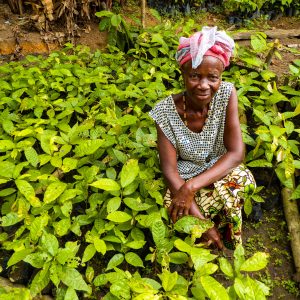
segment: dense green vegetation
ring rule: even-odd
[[[298,16],[300,13],[300,5],[298,0],[263,0],[265,1],[257,0],[227,0],[223,1],[219,0],[168,0],[164,1],[154,0],[148,0],[148,5],[153,8],[157,9],[162,14],[171,16],[178,15],[180,12],[188,15],[202,11],[219,12],[225,13],[233,22],[241,21],[249,18],[253,19],[262,16],[268,19],[274,19],[279,15]]]
[[[1,226],[0,241],[3,253],[8,257],[7,270],[23,261],[32,266],[32,276],[27,291],[14,290],[10,292],[0,289],[1,299],[30,299],[51,285],[56,299],[81,299],[85,297],[111,299],[196,299],[265,299],[270,290],[266,285],[246,274],[266,267],[268,255],[259,251],[246,260],[242,246],[235,249],[233,266],[225,257],[215,255],[197,243],[197,238],[212,225],[187,216],[171,227],[166,211],[162,206],[164,187],[157,157],[155,127],[147,113],[158,100],[182,89],[179,70],[174,58],[179,35],[187,35],[198,26],[191,20],[173,25],[169,22],[141,31],[128,30],[120,15],[104,12],[99,14],[102,28],[112,29],[108,51],[91,53],[88,48],[68,44],[63,51],[53,53],[46,57],[28,56],[20,62],[11,62],[0,66],[0,170]],[[283,85],[277,82],[276,74],[269,70],[265,58],[272,51],[279,55],[274,44],[267,43],[263,33],[252,36],[251,48],[238,47],[231,68],[224,73],[224,79],[234,82],[237,88],[241,107],[246,110],[251,126],[243,125],[243,138],[248,147],[247,163],[249,167],[266,167],[275,171],[282,184],[294,189],[292,199],[300,199],[300,190],[291,179],[296,169],[300,169],[299,150],[299,125],[295,119],[300,113],[300,61],[296,60],[290,67],[290,74]],[[250,190],[245,207],[246,214],[250,214],[252,201],[262,201],[257,191]],[[218,267],[228,282],[226,288],[213,277]],[[174,269],[181,265],[182,274]],[[125,43],[117,44],[121,37]]]

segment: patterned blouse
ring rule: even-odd
[[[213,166],[220,157],[226,153],[226,149],[223,140],[227,105],[233,88],[233,84],[228,82],[222,82],[217,92],[211,101],[207,119],[203,127],[201,132],[197,133],[192,131],[185,125],[177,111],[173,98],[169,96],[156,104],[149,114],[160,127],[167,138],[176,149],[177,157],[177,166],[179,174],[183,179],[189,179],[198,175]]]

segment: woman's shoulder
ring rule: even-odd
[[[231,91],[233,89],[234,85],[233,83],[226,81],[222,81],[221,84],[221,89],[225,90],[229,90]]]
[[[165,118],[167,114],[171,111],[174,106],[174,102],[171,94],[165,98],[161,99],[160,101],[156,103],[149,113],[150,116],[155,120],[162,119],[160,118]]]
[[[159,109],[157,108],[162,109],[169,109],[173,104],[174,106],[174,101],[172,95],[170,95],[162,99],[155,104],[154,108]]]

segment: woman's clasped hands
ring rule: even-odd
[[[174,224],[179,218],[180,218],[187,215],[191,215],[190,210],[192,203],[194,200],[194,193],[190,190],[186,188],[185,184],[183,184],[176,193],[177,194],[173,195],[171,204],[168,209],[169,216],[170,216]]]
[[[201,213],[198,206],[195,201],[194,196],[194,192],[187,188],[184,183],[177,192],[173,195],[171,204],[168,209],[169,215],[174,223],[183,216],[192,215],[201,219],[206,219]],[[206,245],[208,246],[212,245],[217,247],[219,250],[223,250],[224,246],[222,242],[220,233],[215,226],[206,231],[202,236]]]

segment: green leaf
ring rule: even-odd
[[[126,246],[133,249],[140,249],[145,245],[146,241],[144,240],[136,240],[134,241],[133,241],[126,243]]]
[[[7,267],[9,267],[25,259],[25,257],[31,253],[32,251],[32,249],[22,249],[22,250],[14,252],[10,258],[7,263]]]
[[[166,237],[166,229],[165,225],[162,220],[157,220],[159,221],[154,222],[151,227],[151,230],[155,244],[158,248],[162,248],[164,244],[164,241]]]
[[[271,119],[264,111],[260,111],[260,110],[254,108],[253,111],[253,112],[262,122],[268,126],[271,124]]]
[[[7,161],[0,161],[0,176],[7,178],[13,178],[14,168],[15,170],[15,164],[11,162]]]
[[[178,277],[178,273],[176,272],[172,273],[169,271],[165,269],[163,269],[162,274],[158,274],[161,280],[163,288],[166,292],[171,291],[176,284],[177,282]]]
[[[113,14],[111,17],[111,23],[114,27],[118,27],[120,25],[121,21],[121,16],[116,14]]]
[[[209,250],[208,249],[198,248],[192,247],[190,255],[192,260],[193,261],[195,270],[197,270],[207,263],[211,261],[217,257],[216,255],[211,254]]]
[[[11,212],[7,214],[1,218],[1,226],[6,227],[6,226],[10,226],[14,225],[22,220],[23,218],[18,215],[18,214],[14,212]]]
[[[63,159],[62,167],[61,168],[64,173],[66,173],[77,168],[77,166],[78,160],[73,158],[67,158]]]
[[[130,115],[124,115],[124,116],[118,119],[117,123],[122,126],[127,126],[131,125],[136,124],[138,120],[136,116]]]
[[[139,171],[138,161],[135,159],[131,159],[126,162],[121,171],[121,185],[123,188],[127,186],[135,180],[138,175]]]
[[[123,164],[125,164],[128,158],[126,154],[116,149],[112,149],[115,156],[116,156],[117,160],[118,160]]]
[[[119,184],[115,181],[111,179],[107,178],[102,178],[90,184],[92,186],[97,188],[102,189],[106,191],[116,191],[120,190],[120,188]]]
[[[110,260],[107,265],[106,270],[107,271],[116,267],[122,263],[124,259],[124,258],[123,254],[119,253],[118,253],[114,255]]]
[[[285,121],[284,123],[284,127],[285,127],[287,135],[289,135],[294,131],[295,127],[294,123],[290,121]]]
[[[252,200],[254,200],[255,202],[262,203],[266,201],[261,197],[262,196],[257,195],[253,194],[255,195],[251,195]]]
[[[142,259],[135,253],[133,252],[127,252],[125,255],[125,260],[130,264],[136,267],[144,267]]]
[[[123,223],[128,221],[132,219],[132,216],[124,212],[120,211],[115,211],[109,214],[108,213],[107,219],[114,222],[119,223]]]
[[[76,269],[68,267],[64,267],[62,271],[61,278],[62,282],[67,286],[76,290],[80,290],[89,292],[91,290],[83,279],[82,276]]]
[[[12,188],[6,188],[8,189],[4,189],[0,191],[0,197],[5,197],[10,195],[16,192],[16,189]]]
[[[83,254],[82,262],[84,263],[88,261],[94,256],[96,252],[96,248],[95,248],[94,244],[89,244],[85,249],[84,253]]]
[[[277,176],[281,183],[285,186],[290,189],[294,189],[294,185],[293,181],[291,177],[290,178],[286,178],[285,171],[285,169],[283,168],[277,167],[275,170]]]
[[[103,145],[105,141],[103,140],[98,139],[94,140],[85,140],[81,142],[80,143],[80,144],[76,146],[74,151],[76,155],[76,156],[81,157],[88,155],[90,155],[94,153]]]
[[[11,150],[15,148],[15,144],[10,140],[0,140],[0,152],[5,152]]]
[[[140,199],[141,198],[134,199],[136,198],[124,198],[123,201],[127,206],[133,210],[137,211],[141,211],[149,209],[152,205],[146,203],[142,203]]]
[[[278,138],[279,137],[285,133],[286,131],[286,129],[284,128],[282,128],[276,125],[270,125],[269,127],[270,131],[273,136]]]
[[[66,190],[60,195],[59,200],[62,204],[63,203],[71,199],[74,199],[77,195],[81,195],[83,192],[82,190],[78,189],[68,189]]]
[[[34,241],[35,241],[42,235],[44,228],[45,227],[47,226],[49,219],[48,215],[44,214],[40,216],[35,218],[33,221],[30,226],[30,238]]]
[[[106,244],[105,242],[98,237],[95,237],[94,240],[93,240],[96,251],[102,253],[100,254],[105,255],[107,249]]]
[[[53,225],[55,232],[58,236],[62,236],[66,235],[69,231],[71,227],[71,220],[68,218],[64,218],[57,222],[54,222]]]
[[[244,210],[247,216],[249,216],[251,213],[253,208],[252,205],[251,199],[249,197],[245,199],[244,208]]]
[[[225,258],[220,256],[219,261],[220,268],[224,274],[230,278],[233,278],[234,276],[233,268],[229,261]]]
[[[119,197],[115,197],[113,198],[112,198],[108,201],[107,206],[107,212],[110,213],[115,211],[118,210],[121,204],[121,198]]]
[[[24,150],[24,153],[27,160],[32,166],[37,167],[37,166],[39,162],[39,157],[36,151],[33,147],[29,147]]]
[[[236,248],[234,252],[234,266],[235,272],[239,273],[241,265],[244,263],[245,259],[244,254],[244,250],[243,246],[239,244]]]
[[[38,294],[49,284],[50,280],[49,266],[46,266],[46,267],[38,272],[35,276],[31,283],[30,288],[31,293],[34,298],[37,294]]]
[[[35,191],[33,187],[32,187],[30,183],[24,180],[15,180],[16,185],[21,194],[23,194],[25,197],[33,207],[40,207],[41,205],[40,199],[35,196]]]
[[[77,300],[79,299],[75,290],[75,289],[69,287],[66,292],[64,299],[65,300]]]
[[[260,252],[258,252],[253,255],[253,256],[249,258],[244,262],[242,264],[240,268],[241,271],[245,271],[249,272],[258,271],[266,267],[268,262],[268,257],[270,256],[266,253]]]
[[[107,284],[108,280],[106,277],[106,274],[101,274],[97,276],[96,277],[93,282],[93,283],[96,287],[100,286],[105,285]]]
[[[296,189],[292,192],[291,199],[295,200],[296,199],[300,199],[300,184],[299,184]]]
[[[44,202],[47,204],[52,202],[56,199],[63,193],[67,186],[67,184],[59,181],[58,181],[51,183],[47,188],[44,195]]]
[[[62,158],[58,156],[54,156],[52,157],[51,157],[50,161],[51,165],[57,168],[61,168],[62,164]]]
[[[271,168],[273,166],[272,163],[271,163],[264,159],[256,159],[258,160],[254,160],[248,163],[247,162],[247,166],[252,167],[269,167]]]
[[[117,281],[112,283],[112,284],[110,287],[110,291],[113,296],[115,296],[114,300],[121,299],[128,300],[132,299],[130,291],[130,288],[127,281],[125,279],[121,279]]]
[[[202,276],[201,278],[200,276],[200,281],[205,291],[211,300],[228,300],[230,299],[227,293],[225,288],[217,281],[212,277],[210,276]]]
[[[174,228],[177,231],[186,233],[191,234],[193,229],[196,227],[203,233],[212,227],[213,227],[213,223],[211,221],[207,220],[202,220],[196,217],[192,216],[183,216],[185,217],[181,218],[175,223]]]
[[[269,70],[262,70],[260,73],[260,74],[265,81],[268,81],[272,78],[276,77],[276,74],[273,72]]]
[[[188,260],[189,256],[185,253],[179,252],[173,252],[169,254],[170,260],[171,263],[178,264],[184,264],[188,262]]]
[[[239,298],[239,299],[244,300],[251,300],[256,298],[252,297],[251,298],[250,291],[251,291],[248,287],[244,285],[243,281],[239,278],[236,277],[234,281],[234,289]]]
[[[196,270],[196,276],[205,276],[210,275],[216,272],[218,268],[218,265],[217,265],[213,263],[207,263],[200,268]]]
[[[37,253],[28,254],[24,260],[24,261],[30,264],[35,268],[42,269],[45,263],[50,257],[47,253],[43,252],[35,252]]]
[[[55,256],[56,255],[58,251],[59,245],[57,238],[52,234],[45,232],[44,232],[41,238],[41,244],[42,248],[44,251],[49,253],[53,256]]]
[[[111,12],[106,10],[102,10],[104,11],[96,12],[95,15],[100,18],[103,17],[110,17],[114,14]]]
[[[192,248],[192,247],[185,242],[180,239],[176,239],[178,240],[175,240],[174,245],[177,249],[183,252],[190,253]]]

